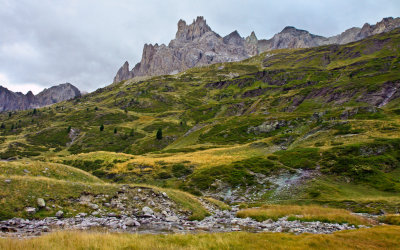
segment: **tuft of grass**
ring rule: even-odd
[[[211,197],[205,197],[206,200],[211,203],[218,207],[219,209],[224,210],[231,210],[231,207],[225,203],[221,201],[215,199]]]
[[[263,221],[268,219],[277,220],[280,218],[287,216],[289,220],[310,221],[317,221],[333,223],[338,223],[343,224],[345,223],[357,225],[369,225],[372,221],[357,215],[355,215],[348,211],[343,209],[329,208],[314,205],[310,206],[286,205],[265,205],[260,208],[252,208],[241,210],[237,214],[238,217],[243,218],[249,217],[254,219],[258,221]]]
[[[387,215],[381,216],[379,219],[380,222],[392,225],[400,225],[400,214],[389,214]]]
[[[205,217],[209,215],[209,213],[202,205],[198,199],[194,196],[185,192],[177,190],[171,189],[165,189],[165,190],[169,197],[183,208],[192,212],[192,214],[189,218],[189,220],[201,220],[205,218]]]

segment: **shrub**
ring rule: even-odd
[[[186,176],[192,173],[194,171],[190,168],[185,166],[186,165],[180,164],[176,164],[172,166],[172,172],[174,176],[179,178],[185,176]]]
[[[158,172],[158,177],[161,179],[168,179],[172,177],[170,173],[166,172],[160,172],[159,174]]]

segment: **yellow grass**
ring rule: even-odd
[[[231,210],[231,207],[225,203],[223,202],[210,197],[205,197],[204,199],[218,207],[219,209],[224,210]]]
[[[381,226],[368,229],[362,229],[339,232],[329,235],[315,235],[307,234],[297,235],[282,233],[227,233],[205,234],[192,234],[184,235],[180,234],[168,235],[150,235],[128,234],[77,232],[57,232],[36,238],[24,239],[23,240],[6,238],[0,239],[0,249],[9,250],[19,249],[23,250],[28,249],[41,249],[45,250],[52,249],[106,249],[190,249],[342,249],[399,249],[400,243],[400,227],[396,226]]]
[[[396,225],[400,225],[400,214],[389,214],[382,216],[378,219],[382,222],[387,224]]]
[[[235,161],[239,161],[250,157],[257,156],[261,155],[263,153],[259,150],[250,148],[248,145],[235,146],[220,148],[215,148],[199,151],[187,153],[178,153],[154,154],[140,155],[134,156],[134,159],[128,161],[123,163],[116,164],[114,172],[121,172],[126,171],[127,166],[131,164],[153,166],[157,166],[159,162],[163,162],[172,164],[185,162],[189,162],[197,167],[222,165],[231,163]]]
[[[99,183],[103,183],[103,181],[96,177],[80,169],[74,168],[73,167],[61,164],[44,162],[38,161],[32,161],[26,159],[22,161],[4,162],[0,162],[0,175],[7,176],[20,176],[45,177],[61,180],[73,181],[82,182]]]
[[[361,216],[353,214],[345,209],[328,208],[314,205],[310,206],[286,205],[265,205],[260,208],[252,208],[241,210],[237,213],[238,217],[244,218],[249,217],[255,219],[259,221],[263,221],[269,219],[276,220],[283,217],[288,216],[288,219],[292,220],[313,221],[331,222],[340,223],[346,223],[358,225],[363,225],[370,224],[373,222]]]

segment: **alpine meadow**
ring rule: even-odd
[[[113,83],[88,93],[69,83],[48,88],[35,95],[31,92],[24,94],[0,86],[0,249],[346,249],[399,249],[400,240],[400,18],[384,18],[375,24],[352,28],[332,37],[320,36],[289,26],[269,39],[259,39],[254,32],[246,38],[235,31],[223,37],[211,29],[204,17],[198,17],[191,23],[179,20],[175,38],[168,44],[145,44],[141,61],[131,68],[127,61],[116,73]]]

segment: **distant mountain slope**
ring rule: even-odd
[[[367,23],[361,28],[351,28],[338,35],[328,38],[311,34],[307,31],[288,26],[268,40],[263,39],[258,40],[254,32],[246,38],[242,38],[236,30],[223,38],[209,27],[203,17],[197,17],[192,24],[188,25],[182,19],[178,23],[178,29],[175,39],[171,40],[168,46],[163,44],[159,45],[145,44],[141,61],[131,70],[127,61],[124,64],[117,73],[114,79],[114,83],[129,79],[138,76],[152,76],[177,73],[192,67],[207,65],[215,63],[239,61],[266,51],[288,48],[307,48],[332,44],[344,44],[360,40],[369,36],[390,31],[397,27],[400,27],[400,18],[385,18],[374,26]]]
[[[3,111],[24,110],[28,109],[41,107],[49,105],[74,98],[81,95],[79,89],[69,83],[64,83],[44,90],[35,96],[30,90],[26,95],[19,92],[13,92],[4,87],[0,86],[0,112]]]

